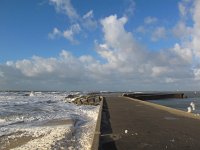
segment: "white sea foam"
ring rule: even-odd
[[[31,140],[27,143],[19,147],[13,149],[16,150],[35,150],[39,149],[43,150],[56,149],[65,149],[69,146],[67,140],[70,141],[71,137],[72,139],[73,128],[72,124],[71,126],[61,125],[62,126],[38,127],[31,128],[25,129],[23,129],[25,132],[19,136],[22,136],[20,137],[30,135],[34,138],[36,139],[32,140]],[[12,138],[16,138],[16,136],[12,136],[14,137],[9,137]],[[22,131],[21,129],[20,131]],[[64,143],[66,144],[63,144]]]
[[[0,132],[0,136],[6,135],[8,139],[13,139],[23,137],[27,137],[31,136],[35,138],[24,145],[14,149],[61,149],[63,146],[63,149],[78,149],[89,150],[91,146],[92,136],[94,132],[97,117],[99,109],[99,106],[77,106],[71,103],[67,103],[71,101],[71,99],[64,99],[70,93],[60,92],[53,93],[51,92],[35,92],[33,96],[26,96],[29,92],[11,93],[0,93]],[[66,119],[68,118],[74,120],[75,124],[50,126],[46,125],[44,127],[42,123],[57,119],[58,120]],[[0,145],[0,149],[4,149]]]
[[[34,96],[34,92],[32,90],[31,93],[30,92],[29,96]]]
[[[7,121],[4,119],[0,119],[0,126],[3,122],[4,123]]]

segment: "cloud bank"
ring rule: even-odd
[[[46,58],[34,56],[30,59],[19,60],[14,62],[9,61],[5,64],[0,64],[0,81],[2,89],[39,89],[54,90],[58,89],[69,90],[126,90],[130,89],[135,90],[173,90],[180,89],[184,90],[191,89],[196,89],[200,88],[200,64],[199,60],[200,54],[200,45],[198,41],[200,41],[200,0],[195,0],[194,3],[184,0],[179,3],[180,18],[171,30],[175,37],[182,37],[179,43],[175,43],[171,48],[161,50],[157,52],[152,52],[141,43],[137,41],[135,35],[131,32],[127,31],[126,26],[128,20],[128,16],[118,17],[116,14],[105,17],[100,20],[100,24],[102,29],[103,35],[101,42],[97,41],[95,43],[95,50],[97,54],[101,59],[96,59],[90,55],[83,55],[79,57],[74,56],[73,54],[66,50],[61,50],[60,54],[56,57]],[[57,27],[48,36],[53,39],[59,37],[63,37],[71,41],[75,41],[74,35],[79,33],[81,30],[80,24],[73,24],[70,28],[64,31],[60,31]],[[78,18],[79,16],[69,1],[57,0],[51,0],[57,10],[65,13],[70,18]],[[96,26],[93,19],[93,11],[91,10],[82,17],[87,25],[88,26]],[[160,38],[164,38],[167,32],[163,26],[155,30],[154,35],[154,40],[158,40]],[[146,24],[153,24],[159,20],[154,17],[148,17],[144,20]],[[192,19],[193,24],[189,26],[187,24],[187,19]],[[182,31],[185,30],[184,36],[182,36]]]

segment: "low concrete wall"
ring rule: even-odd
[[[99,145],[100,131],[101,120],[102,112],[103,105],[104,97],[101,97],[100,107],[98,116],[95,129],[94,136],[93,134],[93,139],[92,143],[91,150],[98,150],[99,149]]]

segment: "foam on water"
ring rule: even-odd
[[[60,125],[62,126],[38,127],[30,128],[26,129],[22,129],[25,131],[24,134],[21,134],[20,137],[30,135],[35,139],[29,141],[29,142],[19,147],[14,148],[14,150],[22,150],[39,149],[56,149],[69,148],[66,146],[69,146],[71,142],[70,143],[68,142],[62,142],[67,139],[70,141],[71,137],[72,139],[73,128],[72,124],[71,126]],[[11,138],[16,138],[16,136],[10,137]],[[64,143],[66,144],[63,144]]]
[[[11,93],[7,92],[7,93],[0,92],[0,145],[0,149],[4,149],[9,147],[13,141],[22,139],[25,137],[27,141],[21,145],[15,146],[12,148],[19,149],[82,149],[90,149],[92,138],[93,133],[95,129],[95,126],[99,109],[99,106],[77,106],[71,103],[67,103],[72,100],[64,98],[70,93],[61,92],[63,93],[57,92],[54,93],[50,92],[35,92],[33,95],[35,96],[29,96],[30,92],[25,92]],[[47,124],[53,120],[57,120],[57,123],[53,125]],[[72,120],[72,122],[62,123],[63,120]]]
[[[6,122],[6,120],[4,119],[0,119],[0,125]]]

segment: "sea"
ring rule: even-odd
[[[85,92],[32,92],[26,91],[22,92],[18,92],[0,92],[0,150],[14,149],[15,150],[57,150],[64,149],[75,150],[80,149],[85,150],[89,150],[91,146],[93,135],[95,128],[96,123],[99,110],[99,106],[94,106],[84,105],[78,106],[71,102],[77,97],[88,94]],[[73,98],[68,98],[67,99],[68,95],[73,95]]]
[[[150,100],[148,101],[154,103],[169,107],[184,111],[188,112],[188,109],[190,109],[192,114],[193,113],[199,115],[200,113],[200,91],[184,91],[179,93],[184,93],[184,96],[187,98],[179,99],[172,99],[174,98],[168,99],[154,100]],[[169,93],[171,92],[167,92],[165,93]]]

